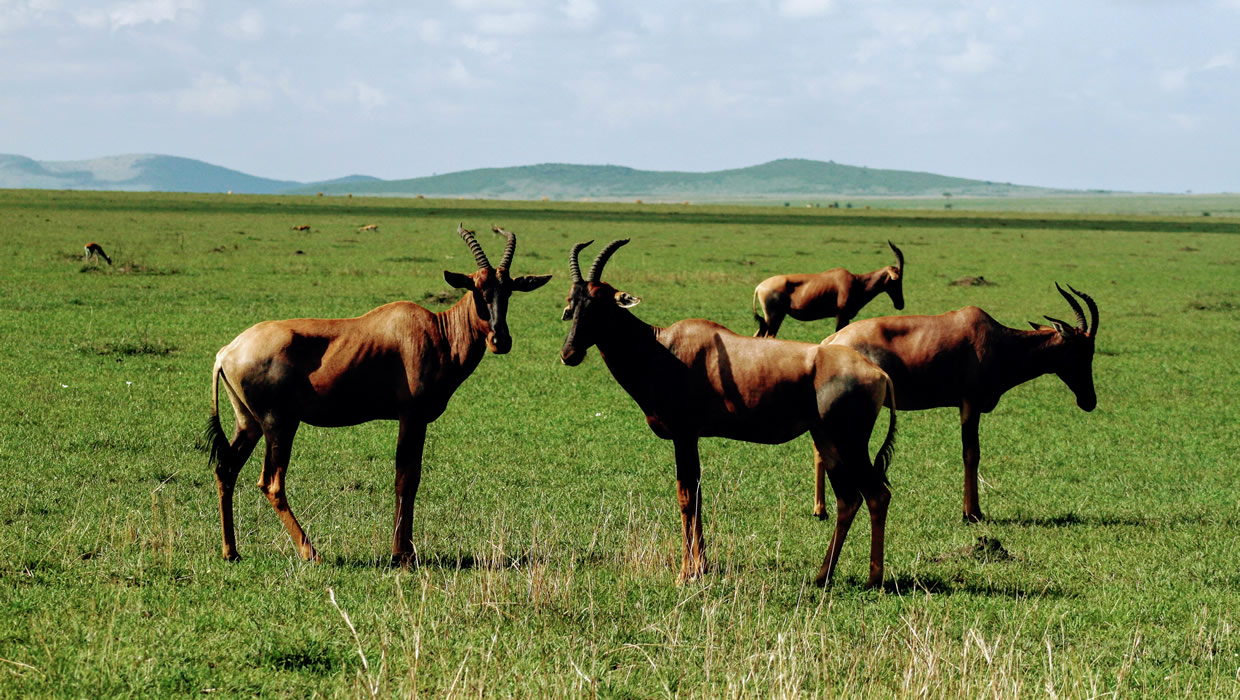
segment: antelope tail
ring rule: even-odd
[[[758,330],[755,334],[756,337],[761,337],[767,335],[767,324],[765,314],[765,304],[763,306],[761,315],[759,312],[759,288],[755,287],[753,298],[751,304],[751,311],[754,319],[758,325]]]
[[[232,459],[232,449],[222,427],[219,417],[218,408],[218,393],[219,381],[223,371],[218,361],[213,370],[211,391],[212,399],[211,410],[203,436],[203,443],[208,456],[208,465],[220,465]]]
[[[886,396],[883,405],[889,409],[890,415],[888,430],[884,442],[876,454],[874,463],[885,485],[890,486],[887,476],[887,469],[891,461],[894,451],[897,428],[894,387],[888,376]]]

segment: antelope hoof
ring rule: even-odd
[[[415,555],[411,552],[403,552],[401,553],[394,553],[391,558],[391,568],[397,568],[413,569],[416,565]]]
[[[962,516],[962,520],[967,523],[974,523],[983,521],[985,519],[982,513],[979,511],[971,512],[965,511]]]
[[[827,519],[829,515],[825,507],[821,506],[815,506],[813,512],[813,516],[822,521]]]
[[[223,550],[223,558],[228,561],[233,562],[239,561],[241,558],[239,554],[236,550],[225,547]]]

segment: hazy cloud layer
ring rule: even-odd
[[[364,0],[237,2],[230,0],[140,0],[82,5],[64,0],[0,0],[0,150],[53,161],[135,152],[182,155],[273,178],[313,180],[360,172],[394,179],[469,168],[550,162],[611,163],[649,169],[706,170],[750,165],[781,157],[800,157],[1036,185],[1164,191],[1240,191],[1240,130],[1234,127],[1240,108],[1240,4],[1234,0],[1048,2],[791,0],[602,3],[597,0],[456,0],[424,6]]]

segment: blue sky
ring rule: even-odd
[[[707,171],[794,157],[1044,186],[1175,192],[1240,191],[1240,0],[1041,0],[1037,2],[833,0],[629,0],[442,0],[438,2],[162,0],[71,2],[64,0],[0,0],[0,151],[46,160],[74,160],[128,153],[159,153],[189,157],[267,177],[311,181],[357,173],[395,179],[475,168],[554,162],[625,165],[641,169]]]

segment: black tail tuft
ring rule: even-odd
[[[221,424],[218,414],[213,414],[208,417],[207,424],[203,434],[203,443],[208,456],[208,464],[219,465],[230,456],[231,452],[230,446]]]
[[[890,483],[887,477],[887,470],[894,453],[896,433],[896,411],[894,405],[894,398],[888,407],[890,418],[888,430],[885,440],[875,457],[874,465],[878,470],[884,484],[889,487]]]

